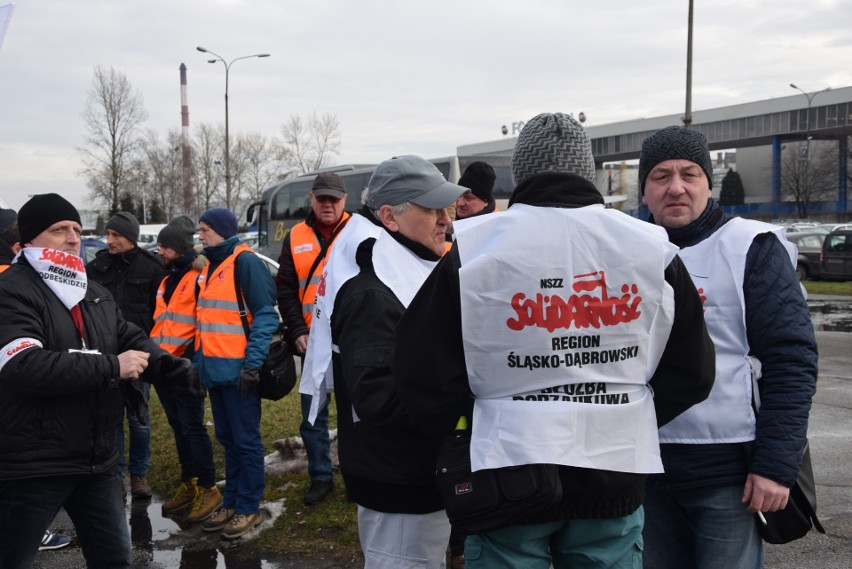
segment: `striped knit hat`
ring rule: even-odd
[[[533,175],[544,173],[561,173],[578,175],[594,183],[596,178],[590,140],[582,125],[571,116],[561,113],[541,113],[526,123],[517,140],[512,158],[512,171],[516,186]]]
[[[638,173],[640,188],[640,192],[644,193],[645,182],[648,175],[653,168],[661,162],[673,159],[683,159],[691,161],[700,166],[708,179],[709,186],[712,190],[713,166],[707,141],[704,135],[696,130],[674,125],[658,131],[644,140],[641,149]]]

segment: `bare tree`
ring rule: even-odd
[[[218,129],[206,123],[201,123],[196,130],[193,145],[193,158],[198,211],[193,212],[198,216],[202,211],[212,208],[219,200],[220,188],[224,187],[224,172],[222,168],[222,163],[219,158],[224,138],[224,129]]]
[[[837,145],[813,141],[808,145],[802,144],[789,144],[784,150],[781,167],[781,177],[782,191],[795,202],[798,218],[807,218],[815,208],[817,202],[829,200],[838,190],[837,167]]]
[[[320,117],[314,112],[306,121],[297,115],[292,115],[287,123],[282,126],[282,134],[285,147],[288,153],[287,159],[295,170],[299,173],[306,173],[330,165],[332,155],[339,154],[341,142],[340,126],[335,114],[325,114]]]
[[[155,131],[149,130],[141,146],[144,155],[147,175],[145,193],[146,202],[152,209],[161,211],[165,219],[153,219],[157,222],[166,222],[174,217],[179,212],[183,212],[183,204],[184,176],[181,134],[174,128],[169,132],[165,141],[161,141]]]
[[[238,139],[238,153],[240,166],[241,194],[234,211],[239,213],[238,218],[242,216],[249,204],[259,199],[263,190],[274,182],[286,178],[290,173],[285,168],[283,158],[287,152],[274,140],[268,139],[259,133],[251,133]]]
[[[141,93],[133,90],[129,81],[124,74],[112,68],[107,69],[97,66],[94,71],[92,87],[89,91],[83,116],[86,129],[85,144],[77,149],[82,155],[84,166],[83,173],[91,190],[91,198],[105,201],[111,215],[118,211],[122,195],[132,190],[128,186],[133,174],[131,167],[139,142],[138,130],[147,117]]]

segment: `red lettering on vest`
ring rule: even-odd
[[[573,326],[578,329],[593,327],[614,326],[635,320],[641,316],[639,306],[643,299],[638,293],[638,286],[625,284],[620,287],[621,296],[612,297],[608,295],[604,271],[574,276],[572,287],[574,294],[566,298],[556,295],[545,295],[538,292],[534,298],[527,298],[526,294],[519,292],[512,296],[511,305],[516,317],[508,319],[506,323],[509,329],[519,331],[529,326],[544,328],[551,332],[559,328],[569,329]]]
[[[326,278],[329,271],[323,271],[319,282],[317,288],[317,297],[324,297],[326,290]]]
[[[50,249],[44,249],[40,260],[46,260],[58,265],[66,267],[75,271],[84,272],[85,268],[81,258],[76,256],[59,251]]]

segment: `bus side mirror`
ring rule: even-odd
[[[246,215],[246,221],[248,225],[252,225],[252,221],[254,217],[255,205],[253,204],[248,207]]]

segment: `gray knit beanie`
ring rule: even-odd
[[[196,225],[188,216],[183,215],[175,218],[168,223],[160,232],[157,239],[158,243],[172,249],[182,255],[194,246],[194,236]]]
[[[107,224],[106,229],[110,229],[123,236],[136,245],[138,241],[140,230],[138,220],[132,213],[122,211],[117,213],[111,218]]]
[[[544,173],[561,173],[578,175],[593,183],[596,181],[595,166],[589,137],[581,124],[572,117],[563,113],[541,113],[526,123],[517,140],[512,158],[512,171],[516,186],[533,175]]]
[[[641,149],[638,173],[640,188],[640,192],[644,193],[645,182],[648,175],[653,168],[661,162],[673,159],[683,159],[691,161],[700,166],[707,177],[709,186],[712,190],[713,166],[707,141],[704,135],[699,131],[675,125],[658,131],[644,140]]]

